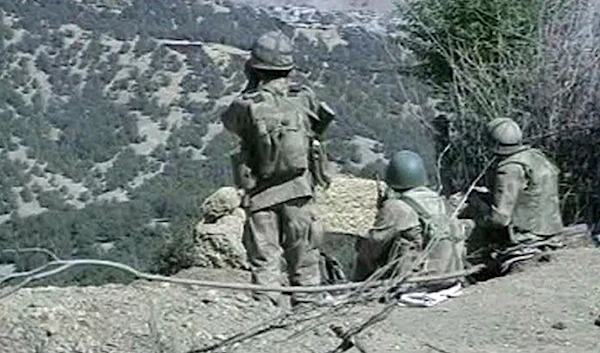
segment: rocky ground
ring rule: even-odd
[[[591,248],[556,251],[549,262],[537,263],[521,272],[468,287],[462,296],[429,309],[397,308],[388,319],[359,336],[367,352],[545,352],[598,352],[600,328],[593,323],[600,313],[600,283],[597,279],[600,271],[600,250]],[[130,285],[111,285],[81,288],[47,288],[24,289],[0,301],[0,352],[128,352],[189,352],[247,329],[265,320],[271,320],[277,315],[276,311],[251,301],[246,293],[210,290],[178,285],[138,281]],[[329,352],[340,342],[326,325],[305,331],[296,337],[289,337],[303,326],[275,330],[231,347],[231,352]],[[194,270],[183,271],[179,276],[226,281],[248,281],[248,272],[228,270]],[[333,321],[346,326],[363,321],[382,308],[381,303],[357,306],[350,315],[340,315]]]

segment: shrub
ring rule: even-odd
[[[192,223],[178,230],[167,243],[156,252],[153,271],[166,275],[171,275],[176,273],[183,269],[192,267],[194,263],[194,246],[193,233],[195,224]]]

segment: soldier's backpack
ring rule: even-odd
[[[312,134],[309,117],[300,98],[293,96],[289,97],[273,94],[269,99],[253,105],[252,112],[254,128],[256,135],[256,151],[259,157],[258,166],[258,176],[262,179],[282,179],[291,178],[302,174],[309,169]]]
[[[424,246],[430,248],[423,270],[429,274],[442,274],[464,270],[466,263],[466,248],[465,243],[467,235],[463,221],[446,213],[436,214],[431,214],[417,201],[405,195],[402,199],[419,215],[419,219],[424,231]]]

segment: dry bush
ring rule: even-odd
[[[429,80],[445,103],[444,110],[448,112],[449,131],[444,138],[452,144],[442,163],[445,190],[449,192],[464,188],[483,168],[491,157],[484,124],[497,117],[509,116],[519,122],[529,137],[528,143],[541,148],[556,162],[563,172],[561,183],[563,212],[567,221],[584,220],[592,224],[600,207],[599,165],[597,153],[599,132],[597,127],[600,116],[599,70],[600,44],[600,3],[593,0],[410,0],[400,7],[407,19],[400,29],[406,33],[401,43],[411,48],[421,62],[418,72]]]

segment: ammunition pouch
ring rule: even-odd
[[[324,132],[328,127],[333,120],[335,116],[335,112],[325,102],[321,102],[317,110],[316,119],[314,116],[310,116],[311,118],[311,128],[318,136],[324,133]]]
[[[324,145],[318,138],[323,134],[335,117],[335,113],[326,103],[322,102],[318,106],[316,116],[314,113],[309,115],[311,123],[311,128],[315,135],[311,141],[310,162],[309,168],[314,180],[315,184],[320,186],[326,189],[330,186],[331,178],[328,172],[328,160],[326,150]]]

